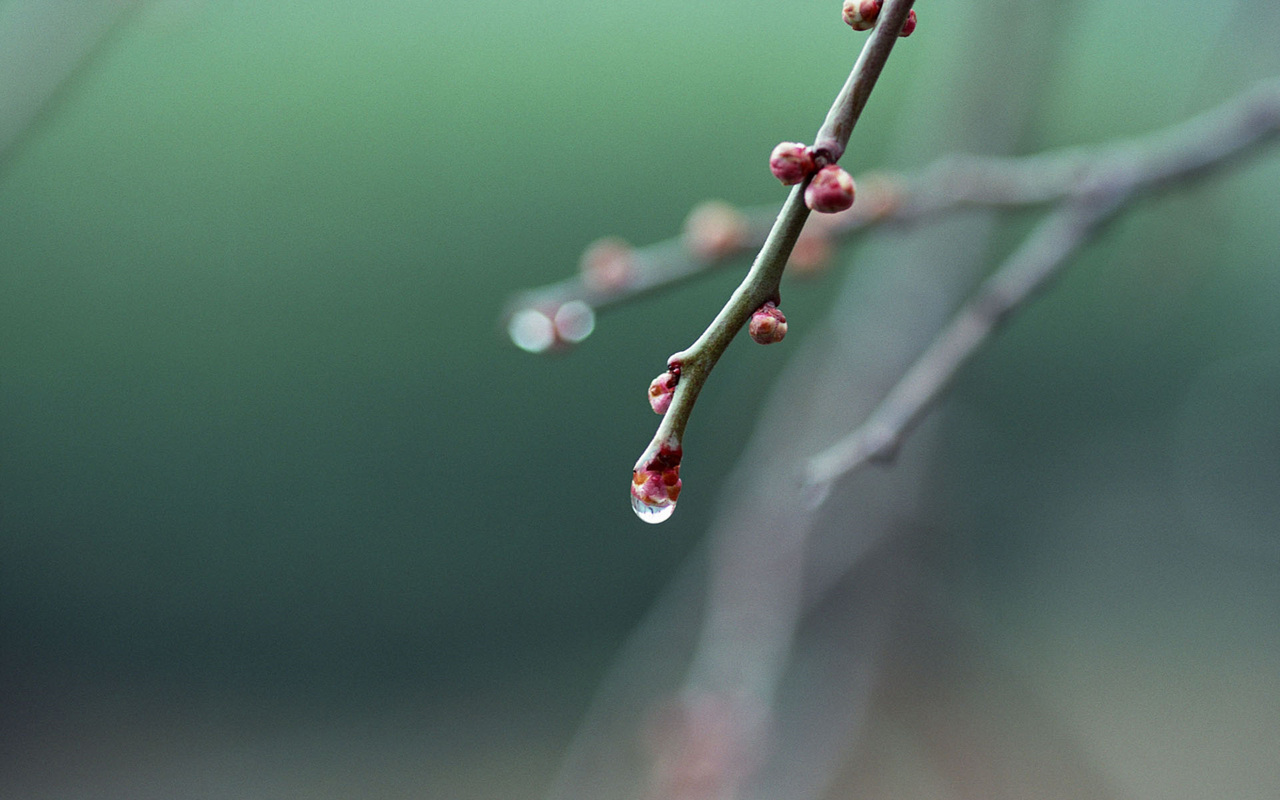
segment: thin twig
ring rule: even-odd
[[[1136,197],[1174,181],[1190,178],[1244,154],[1254,146],[1280,134],[1280,81],[1272,80],[1258,86],[1220,108],[1155,135],[1110,149],[1090,163],[1085,151],[1024,161],[1015,172],[1004,168],[1011,164],[1003,159],[982,159],[951,168],[953,176],[972,170],[988,204],[1059,194],[1063,182],[1073,182],[1069,195],[979,289],[857,429],[807,462],[804,479],[814,501],[820,503],[836,480],[868,464],[891,461],[906,435],[919,423],[960,370],[1008,316],[1018,310],[1053,279],[1102,224],[1122,211]]]
[[[793,187],[748,274],[704,333],[688,348],[671,356],[667,364],[678,364],[679,378],[671,403],[650,443],[637,461],[635,471],[646,471],[657,461],[674,459],[678,463],[683,434],[696,399],[713,367],[754,311],[768,301],[778,298],[779,284],[788,259],[809,214],[803,198],[808,179]],[[881,11],[880,17],[818,134],[818,141],[834,139],[842,150],[895,42],[914,0],[888,0]],[[831,152],[831,161],[837,160],[840,152]]]
[[[958,371],[1008,315],[1048,281],[1118,206],[1119,197],[1098,204],[1075,202],[1051,214],[995,274],[991,276],[903,376],[862,426],[809,461],[805,482],[817,499],[825,497],[826,490],[835,479],[871,462],[891,462],[906,434],[915,427]]]

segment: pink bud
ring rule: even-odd
[[[785,185],[792,185],[800,183],[815,170],[816,166],[811,151],[803,144],[791,142],[782,142],[775,147],[771,154],[770,161],[770,168],[773,174]]]
[[[668,371],[660,375],[651,382],[648,391],[649,401],[655,413],[663,416],[671,405],[675,388],[679,378],[679,371]]]
[[[817,172],[805,190],[805,203],[811,210],[822,213],[836,213],[850,208],[854,202],[855,192],[855,185],[851,176],[837,165],[832,164],[824,167]]]
[[[787,330],[787,323],[784,315],[771,301],[764,304],[753,313],[748,326],[749,334],[754,341],[765,345],[780,342],[785,337]]]
[[[583,253],[580,262],[580,269],[584,280],[591,289],[602,292],[613,292],[623,289],[634,280],[636,271],[633,249],[626,241],[616,237],[605,237],[592,242]]]
[[[686,245],[693,254],[708,260],[715,260],[733,255],[741,250],[749,243],[750,233],[748,221],[743,213],[724,201],[708,201],[696,206],[685,221],[684,238]]]
[[[916,13],[914,9],[910,9],[908,16],[904,23],[899,35],[902,37],[909,37],[916,28],[917,20]]]
[[[881,8],[881,0],[844,0],[842,12],[843,21],[854,30],[859,31],[869,30],[873,27]]]

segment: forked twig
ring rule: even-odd
[[[984,187],[989,204],[1057,196],[1066,198],[978,290],[856,430],[812,458],[806,466],[804,480],[815,502],[822,502],[834,481],[870,463],[891,461],[906,435],[918,424],[960,370],[1006,318],[1024,305],[1056,275],[1105,222],[1118,214],[1134,199],[1174,181],[1190,178],[1248,152],[1253,147],[1280,134],[1280,80],[1269,80],[1244,93],[1223,106],[1165,131],[1099,152],[1077,151],[1022,160],[986,159],[958,162],[958,175],[973,171],[968,185]]]

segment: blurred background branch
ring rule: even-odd
[[[655,675],[610,688],[586,723],[551,798],[632,797],[643,784],[654,799],[804,797],[873,793],[885,776],[863,749],[879,745],[869,721],[877,712],[907,726],[928,751],[931,768],[955,798],[1115,796],[1117,792],[1071,741],[1063,723],[1004,678],[1004,699],[921,701],[966,680],[986,688],[1005,668],[976,642],[930,581],[912,577],[937,570],[933,553],[950,548],[933,539],[919,514],[931,457],[929,437],[893,470],[847,486],[818,513],[794,479],[816,444],[827,447],[843,420],[867,418],[865,426],[812,462],[812,480],[824,485],[871,456],[886,456],[997,324],[1046,282],[1135,193],[1220,163],[1276,131],[1276,86],[1271,80],[1214,112],[1137,142],[1014,159],[945,157],[916,180],[904,179],[892,211],[864,219],[918,218],[953,209],[957,216],[865,248],[828,330],[814,332],[777,381],[774,398],[763,411],[752,443],[729,479],[712,539],[700,636],[691,648],[684,680],[663,686]],[[954,146],[1011,147],[1034,102],[1035,87],[1053,65],[1052,31],[1034,11],[1009,5],[971,13],[977,29],[948,31],[1020,66],[1019,83],[978,81],[996,66],[978,61],[950,63],[947,75],[969,91],[937,85],[941,75],[912,88],[926,97],[962,96],[968,107],[948,108],[944,128]],[[982,207],[1047,203],[1062,201],[944,328],[941,322],[981,271],[996,219]],[[638,762],[619,758],[616,741],[642,738],[660,743]],[[895,138],[925,153],[946,145],[904,130]],[[1005,26],[1020,31],[1021,51],[999,36],[984,44],[980,37]],[[673,653],[680,649],[646,624],[651,652]],[[1009,702],[999,716],[986,715],[984,704]],[[1023,773],[1011,766],[1025,759],[1042,769]],[[863,770],[840,772],[851,752]],[[645,693],[653,705],[633,705]]]
[[[974,203],[977,196],[999,205],[1035,197],[1055,196],[1067,198],[981,286],[859,428],[813,457],[805,469],[805,482],[818,498],[826,495],[833,481],[873,461],[891,462],[904,438],[942,394],[955,375],[1002,322],[1054,278],[1103,223],[1123,210],[1136,196],[1232,163],[1257,145],[1280,135],[1280,80],[1269,79],[1221,107],[1164,132],[1097,152],[1075,151],[1066,156],[1031,157],[1016,165],[988,160],[989,175],[973,160],[957,171],[967,177],[934,170],[933,178],[943,187],[978,184],[979,190],[957,192]]]
[[[127,21],[144,0],[84,0],[78,3],[59,0],[10,0],[0,5],[0,170],[11,159],[11,151],[30,130],[42,113],[47,113],[58,92],[87,66],[117,27]]]

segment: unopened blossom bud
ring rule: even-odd
[[[812,153],[808,147],[800,143],[788,142],[782,142],[775,147],[771,154],[770,161],[770,168],[773,174],[785,185],[793,185],[801,182],[817,168]]]
[[[682,453],[678,443],[663,445],[656,456],[635,466],[631,488],[632,506],[637,516],[645,522],[660,523],[672,515],[681,490],[682,483],[679,477],[679,467]]]
[[[902,37],[910,36],[913,31],[915,30],[917,22],[917,18],[915,10],[911,9],[908,14],[908,16],[904,23],[899,35]]]
[[[750,320],[748,328],[749,334],[753,340],[760,344],[770,344],[780,342],[785,337],[787,330],[787,324],[785,316],[776,306],[773,302],[767,302],[754,312]]]
[[[871,29],[874,25],[881,8],[881,0],[844,0],[842,12],[843,21],[855,31],[865,31]]]
[[[710,260],[724,258],[740,251],[749,243],[750,233],[748,221],[743,213],[728,203],[721,201],[707,201],[695,207],[686,220],[684,230],[684,240],[689,250],[696,256]]]
[[[649,402],[655,413],[663,416],[670,406],[679,377],[678,371],[669,371],[660,375],[651,382],[648,391]]]
[[[851,176],[838,165],[830,164],[819,170],[805,189],[805,203],[811,210],[822,213],[834,213],[846,210],[853,205],[855,194],[855,185]]]
[[[633,249],[626,241],[616,237],[605,237],[592,242],[583,253],[580,263],[580,268],[584,281],[593,290],[605,292],[617,291],[627,286],[634,280],[636,269]]]

